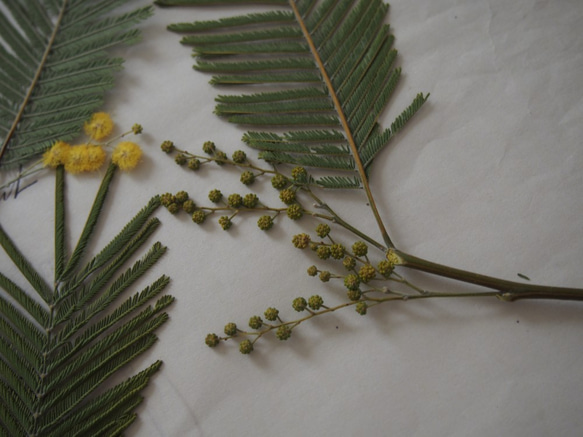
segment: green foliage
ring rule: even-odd
[[[151,216],[161,203],[156,196],[98,254],[87,260],[87,248],[99,219],[116,167],[112,164],[107,171],[76,247],[69,257],[66,252],[65,178],[62,166],[56,169],[55,278],[49,282],[41,277],[0,226],[0,244],[33,289],[26,290],[0,272],[0,407],[0,434],[13,436],[118,435],[135,420],[135,409],[142,399],[141,391],[161,365],[160,360],[118,385],[111,384],[109,378],[153,345],[157,338],[153,332],[169,318],[163,310],[174,301],[170,295],[159,297],[170,279],[163,275],[141,291],[129,297],[122,296],[165,252],[166,248],[157,242],[128,269],[125,265],[144,245],[160,222]],[[153,306],[148,303],[157,298]],[[39,299],[32,297],[34,291]]]
[[[240,95],[219,96],[215,112],[233,123],[263,126],[272,132],[245,134],[243,140],[251,147],[262,150],[259,156],[271,162],[332,170],[332,174],[315,180],[317,184],[329,188],[355,188],[366,186],[370,167],[375,157],[423,104],[428,96],[418,94],[411,105],[402,112],[388,128],[383,129],[377,122],[393,94],[400,76],[400,69],[393,66],[396,52],[392,47],[393,39],[385,22],[388,6],[380,0],[284,0],[258,2],[273,5],[281,5],[280,9],[211,21],[171,24],[169,30],[186,34],[181,42],[192,47],[197,61],[193,68],[201,71],[215,73],[210,82],[217,85],[280,84],[281,90]],[[157,0],[160,6],[192,5],[253,4],[257,1]],[[284,135],[274,134],[283,127],[295,129]]]
[[[108,57],[106,50],[117,45],[132,43],[139,37],[139,30],[132,27],[152,14],[152,7],[146,7],[117,16],[112,16],[110,11],[128,2],[124,0],[73,1],[69,0],[50,1],[32,0],[0,0],[0,4],[9,12],[0,16],[0,165],[4,168],[16,167],[43,152],[56,140],[66,141],[75,137],[85,121],[103,102],[103,94],[113,86],[113,73],[121,68],[124,59]]]

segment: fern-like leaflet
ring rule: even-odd
[[[109,378],[153,345],[157,338],[154,332],[169,318],[164,311],[174,300],[170,295],[160,296],[153,306],[147,305],[160,295],[169,282],[169,278],[163,275],[141,291],[122,300],[122,296],[165,252],[165,247],[156,242],[145,255],[125,271],[124,266],[144,245],[160,223],[152,215],[159,205],[159,198],[153,198],[118,234],[104,249],[88,261],[84,260],[89,242],[103,207],[116,167],[111,164],[98,192],[84,229],[73,253],[67,256],[65,240],[65,180],[62,166],[56,169],[55,278],[51,283],[40,276],[0,225],[0,244],[30,285],[31,291],[24,289],[0,272],[0,352],[0,434],[13,436],[120,435],[135,419],[135,409],[142,400],[141,392],[161,364],[160,360],[118,385],[110,384]],[[31,296],[32,291],[39,295],[40,301]]]
[[[48,148],[57,140],[66,141],[75,137],[84,123],[95,110],[103,105],[103,94],[113,86],[113,73],[121,68],[124,59],[108,57],[106,50],[120,44],[133,43],[139,36],[139,30],[132,27],[152,14],[152,7],[146,7],[117,16],[111,16],[110,12],[128,0],[100,0],[96,1],[78,0],[0,0],[0,4],[8,13],[0,13],[0,167],[13,168],[25,163]]]

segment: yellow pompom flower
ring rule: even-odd
[[[65,163],[69,152],[71,147],[69,144],[62,141],[57,141],[53,146],[44,153],[43,158],[43,165],[46,167],[54,168]]]
[[[112,157],[112,162],[118,166],[122,170],[131,170],[136,167],[141,158],[142,154],[142,151],[138,144],[131,142],[127,141],[119,143],[113,152]]]
[[[106,159],[107,155],[103,147],[97,145],[87,146],[87,158],[85,167],[84,171],[89,171],[87,172],[95,171],[101,168],[104,163]]]
[[[110,135],[113,130],[114,124],[111,118],[107,113],[103,112],[99,112],[92,115],[91,119],[85,123],[84,128],[86,134],[93,139],[99,141],[105,138]]]
[[[65,166],[65,170],[70,173],[78,173],[86,171],[88,159],[89,159],[89,146],[85,144],[71,147],[66,160],[64,164]]]

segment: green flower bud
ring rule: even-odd
[[[166,207],[173,203],[176,203],[176,200],[173,194],[169,193],[165,193],[160,196],[160,201],[163,206]]]
[[[390,276],[393,271],[394,267],[392,263],[386,260],[382,260],[378,265],[378,271],[384,276],[388,278]]]
[[[235,336],[237,333],[237,326],[236,324],[231,322],[232,323],[227,323],[224,328],[224,333],[228,336]]]
[[[139,124],[134,124],[132,127],[132,132],[136,135],[138,135],[142,133],[143,131],[143,127]]]
[[[228,158],[225,152],[221,151],[216,151],[215,156],[215,163],[220,166],[225,164],[228,159]]]
[[[296,199],[296,193],[294,190],[287,188],[288,189],[283,189],[280,193],[280,200],[287,205],[290,205],[294,203]]]
[[[291,174],[293,179],[299,181],[304,181],[307,175],[307,170],[303,167],[298,167],[300,166],[293,168]]]
[[[188,213],[191,214],[195,211],[196,207],[196,206],[195,202],[191,200],[186,200],[182,205],[183,210]]]
[[[350,274],[345,277],[344,282],[345,287],[349,290],[358,290],[360,284],[360,280],[358,276],[354,274]]]
[[[330,247],[331,257],[338,260],[343,258],[345,253],[345,249],[343,245],[341,244],[332,244]]]
[[[256,207],[259,201],[258,196],[252,193],[247,193],[243,199],[243,204],[246,208],[250,208],[251,209]]]
[[[360,241],[353,243],[352,250],[355,256],[363,256],[367,255],[368,251],[368,247],[365,242]]]
[[[197,210],[199,211],[194,211],[192,214],[192,221],[197,224],[201,224],[205,221],[207,214],[206,214],[201,210]]]
[[[316,251],[317,256],[321,259],[325,260],[329,258],[331,254],[331,252],[330,247],[323,245],[319,245]]]
[[[241,150],[238,150],[234,152],[232,156],[232,160],[236,163],[241,164],[245,162],[247,157],[246,156],[245,152]]]
[[[311,265],[307,270],[308,275],[311,276],[316,276],[318,274],[318,270],[316,266],[315,265]]]
[[[296,220],[300,219],[303,215],[303,211],[302,207],[298,204],[292,204],[294,205],[290,205],[287,209],[287,215],[290,219],[295,220]]]
[[[264,215],[266,216],[261,216],[258,220],[257,224],[260,229],[266,231],[272,228],[274,223],[272,217],[270,216]]]
[[[176,154],[175,160],[176,164],[181,165],[182,165],[186,164],[187,160],[187,159],[185,155],[181,153],[180,152],[177,156]]]
[[[307,307],[307,302],[303,297],[299,297],[295,299],[294,299],[292,303],[292,307],[293,307],[295,311],[300,312],[304,311]]]
[[[276,308],[270,307],[264,313],[265,318],[269,321],[273,321],[277,320],[279,313],[279,312]]]
[[[215,144],[211,141],[208,141],[203,144],[202,149],[204,152],[210,155],[211,154],[214,152],[216,148]]]
[[[177,203],[170,203],[172,204],[168,205],[167,209],[171,214],[175,214],[179,212],[181,208],[180,207]]]
[[[271,182],[272,186],[276,189],[280,190],[284,188],[288,185],[288,181],[284,176],[280,174],[276,174],[276,175],[272,177]]]
[[[212,333],[207,335],[205,341],[206,345],[212,348],[212,347],[216,347],[219,344],[220,340],[220,339],[216,334]]]
[[[319,277],[322,282],[327,282],[329,281],[331,277],[331,273],[328,271],[322,271],[319,276]]]
[[[249,340],[243,340],[239,345],[239,351],[243,354],[250,354],[253,350],[253,345],[251,341]]]
[[[243,199],[241,195],[235,193],[228,196],[228,205],[233,208],[238,208],[242,205],[243,201]]]
[[[320,238],[324,238],[328,236],[331,230],[329,225],[324,223],[320,223],[316,228],[316,232],[317,234]]]
[[[362,295],[362,292],[358,289],[354,290],[348,290],[347,293],[347,297],[352,301],[356,301],[360,299]]]
[[[187,192],[185,191],[180,191],[175,194],[176,204],[177,202],[180,206],[181,205],[190,198]]]
[[[352,257],[348,256],[344,258],[343,263],[344,267],[348,270],[350,270],[354,269],[356,265],[356,260]]]
[[[284,341],[290,338],[292,333],[292,330],[289,326],[285,325],[281,325],[276,331],[276,336],[279,340]]]
[[[295,247],[301,249],[305,249],[310,243],[310,236],[307,234],[303,233],[295,235],[292,239],[292,242]]]
[[[359,270],[359,277],[362,282],[366,283],[375,278],[376,274],[376,270],[373,266],[369,264],[364,264]]]
[[[249,326],[253,329],[257,330],[258,329],[262,327],[263,322],[260,316],[252,316],[249,321]]]
[[[357,303],[355,307],[356,312],[361,315],[366,315],[367,313],[368,306],[366,302],[362,301],[358,303]]]
[[[161,147],[162,151],[163,151],[166,153],[171,153],[173,150],[174,152],[175,147],[172,141],[169,141],[167,140],[162,142]]]
[[[197,171],[195,170],[198,170],[200,168],[201,164],[200,160],[199,160],[195,158],[192,158],[187,161],[187,165],[189,169]]]
[[[321,308],[323,304],[323,300],[321,296],[317,295],[312,295],[308,300],[308,306],[313,310],[317,310]]]
[[[214,189],[210,191],[208,195],[209,200],[214,203],[217,203],[221,201],[223,196],[220,190],[216,189]]]
[[[249,171],[246,171],[241,174],[240,181],[245,185],[251,185],[255,180],[255,175],[253,172]]]
[[[223,230],[227,230],[232,226],[232,222],[228,216],[221,216],[218,221]]]

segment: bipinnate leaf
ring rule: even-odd
[[[125,295],[167,250],[161,243],[154,243],[148,251],[129,268],[125,265],[144,246],[159,223],[152,215],[160,204],[159,199],[154,197],[98,254],[86,261],[88,247],[107,198],[108,189],[116,172],[112,164],[106,173],[78,242],[71,255],[67,254],[65,239],[66,220],[63,205],[56,205],[55,248],[55,281],[48,285],[0,226],[0,243],[31,287],[23,288],[0,272],[0,435],[20,436],[119,435],[136,419],[135,409],[142,401],[141,392],[162,363],[158,361],[116,386],[109,379],[152,346],[158,340],[154,332],[169,319],[165,309],[174,301],[171,296],[161,295],[170,280],[164,274],[141,291],[130,296]],[[55,201],[65,201],[64,174],[57,168]],[[41,299],[34,299],[33,292]]]
[[[270,85],[270,91],[239,95],[219,95],[215,112],[234,123],[264,127],[268,132],[249,132],[242,139],[249,146],[260,150],[260,157],[272,162],[324,169],[327,175],[315,180],[317,184],[329,188],[366,188],[370,167],[375,157],[424,103],[429,95],[418,94],[411,105],[402,112],[388,128],[382,128],[377,121],[388,104],[400,78],[400,68],[394,66],[396,51],[392,48],[393,38],[386,23],[388,5],[380,0],[267,0],[259,3],[276,6],[264,12],[210,21],[171,24],[169,30],[185,34],[181,42],[192,47],[196,59],[195,70],[215,73],[210,82],[215,85]],[[258,3],[251,0],[157,0],[159,6],[250,4]],[[279,133],[282,127],[294,130],[284,134]]]
[[[31,0],[0,0],[8,14],[0,13],[0,167],[5,168],[17,167],[43,152],[57,140],[67,141],[77,135],[84,122],[103,102],[103,94],[113,86],[113,74],[122,67],[123,59],[107,56],[107,50],[120,44],[133,43],[139,36],[139,30],[132,27],[152,14],[152,8],[148,6],[117,16],[110,15],[112,10],[129,0],[58,0],[53,1]]]

